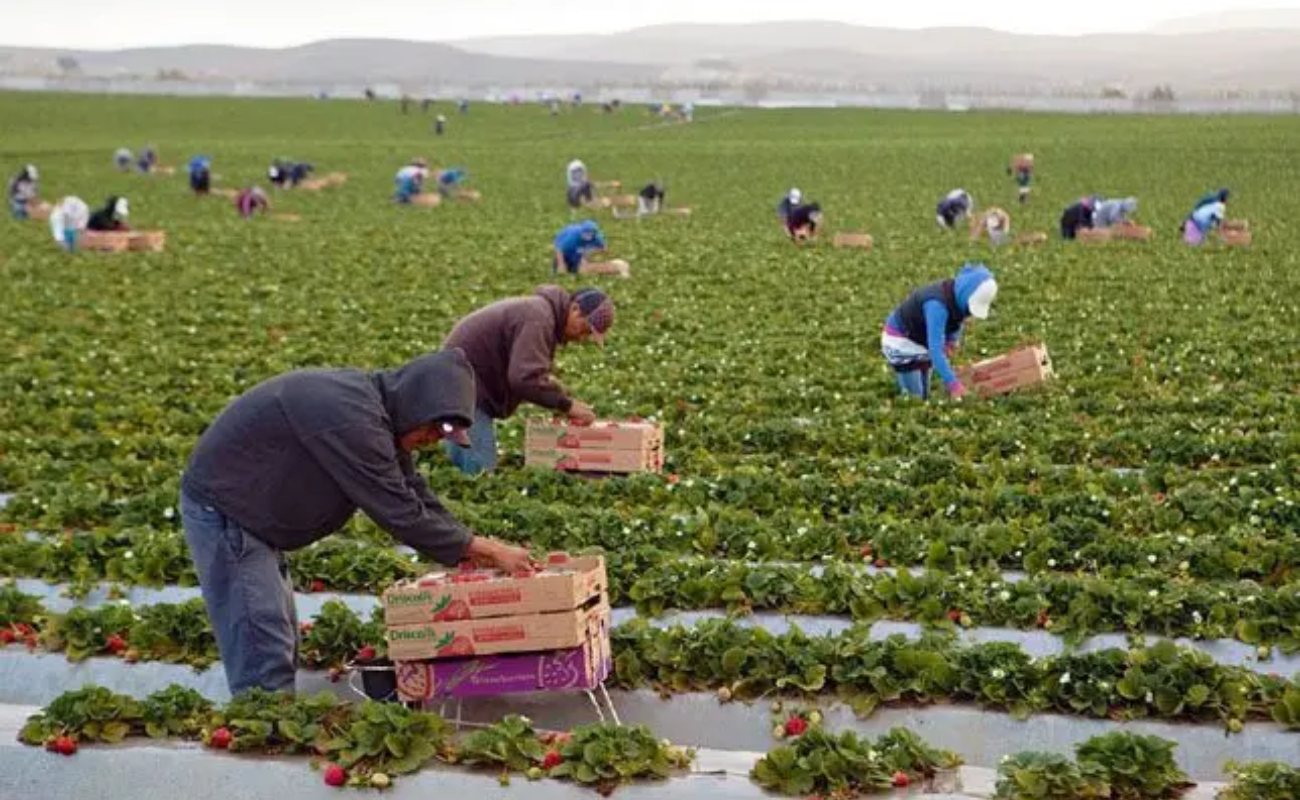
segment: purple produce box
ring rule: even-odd
[[[435,699],[477,697],[542,692],[584,691],[598,687],[613,670],[608,635],[589,638],[582,647],[546,652],[482,656],[462,658],[396,662],[397,692],[402,702],[427,702]]]

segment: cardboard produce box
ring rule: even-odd
[[[532,577],[515,577],[492,570],[432,572],[422,577],[397,583],[383,593],[382,598],[386,625],[401,625],[536,614],[575,610],[608,591],[608,577],[603,556],[558,559]]]
[[[1130,223],[1115,226],[1112,230],[1112,237],[1116,239],[1131,241],[1149,241],[1153,236],[1153,231],[1151,227]]]
[[[613,672],[612,651],[607,620],[592,626],[581,646],[547,652],[433,660],[401,661],[395,663],[398,698],[403,702],[427,702],[437,699],[492,696],[540,692],[586,691],[596,688]]]
[[[958,377],[970,389],[981,395],[1000,395],[1042,384],[1054,378],[1053,366],[1045,345],[1040,343],[1021,347],[1006,354],[971,365],[957,368]]]
[[[161,252],[165,249],[166,231],[137,231],[131,233],[128,244],[129,250],[143,252]]]
[[[607,596],[603,595],[582,608],[569,611],[543,614],[389,626],[386,633],[389,657],[395,661],[407,661],[549,651],[582,647],[592,625],[608,620],[610,612]]]
[[[527,424],[525,435],[525,465],[562,470],[617,473],[660,472],[663,465],[663,430],[660,424],[642,421],[599,421],[589,426],[580,426],[561,421],[532,420]]]
[[[114,231],[107,232],[95,231],[87,231],[80,236],[77,246],[87,251],[106,252],[124,252],[129,249],[132,233],[124,231],[120,232]]]
[[[832,242],[833,246],[839,248],[847,248],[872,249],[874,242],[873,238],[870,234],[860,233],[838,233],[834,235]]]

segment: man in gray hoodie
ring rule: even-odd
[[[614,303],[604,292],[593,288],[581,289],[572,294],[557,285],[539,287],[532,296],[501,300],[476,311],[456,323],[443,346],[447,348],[463,349],[477,377],[477,398],[469,448],[447,448],[450,459],[467,475],[493,469],[497,462],[497,443],[494,420],[509,418],[524,401],[562,414],[583,425],[594,421],[595,414],[589,405],[573,398],[551,375],[557,346],[588,341],[601,345],[614,320]]]
[[[1134,197],[1119,199],[1104,199],[1097,203],[1094,212],[1093,220],[1095,228],[1109,228],[1130,223],[1132,217],[1136,212],[1138,205],[1138,200]]]
[[[424,356],[394,370],[316,369],[294,371],[262,382],[232,402],[203,433],[183,475],[180,502],[183,526],[232,694],[250,688],[293,691],[295,683],[298,634],[293,592],[283,551],[299,549],[339,530],[359,508],[399,540],[443,564],[452,566],[467,557],[511,572],[531,565],[527,550],[473,535],[440,504],[413,465],[411,451],[445,439],[465,446],[475,407],[475,377],[463,351],[448,350]]]

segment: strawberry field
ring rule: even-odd
[[[1230,757],[1267,787],[1300,762],[1300,251],[1293,242],[1300,121],[1282,118],[1109,118],[809,110],[700,110],[693,125],[664,123],[640,110],[473,107],[435,138],[429,117],[384,104],[0,95],[0,168],[37,164],[44,198],[129,196],[133,227],[167,230],[164,253],[61,254],[43,223],[0,221],[0,525],[0,617],[0,703],[36,707],[91,682],[126,695],[112,715],[175,682],[228,702],[178,519],[178,476],[201,430],[233,396],[272,374],[307,366],[390,367],[438,346],[457,318],[480,305],[548,283],[550,238],[571,218],[560,193],[563,166],[574,157],[633,191],[657,176],[692,216],[621,220],[596,211],[614,256],[630,261],[632,278],[595,277],[619,308],[607,347],[562,351],[559,378],[603,417],[646,416],[665,424],[665,474],[599,481],[522,468],[522,416],[503,424],[500,470],[464,478],[435,450],[419,457],[435,493],[474,529],[546,550],[604,551],[616,610],[614,700],[626,719],[683,744],[726,753],[768,750],[774,698],[827,714],[793,749],[871,750],[837,735],[883,736],[896,721],[983,769],[1018,751],[1052,751],[1007,761],[1004,798],[1094,734],[1139,730],[1178,743],[1177,764],[1195,781],[1227,780]],[[901,401],[879,352],[880,324],[910,288],[951,275],[966,260],[985,260],[1001,286],[991,319],[968,328],[961,364],[1034,340],[1049,345],[1058,379],[1044,390],[997,399]],[[339,535],[289,556],[303,619],[303,681],[348,694],[327,679],[363,647],[383,648],[373,595],[423,566],[363,516]],[[274,209],[302,220],[241,219],[225,198],[193,199],[182,177],[117,173],[112,151],[148,144],[174,167],[206,152],[222,187],[257,184],[274,157],[299,158],[350,180],[320,192],[273,192]],[[1063,244],[1054,232],[1062,208],[1087,193],[1141,198],[1138,220],[1157,231],[1151,243]],[[764,787],[799,794],[887,790],[895,770],[926,778],[940,758],[896,759],[849,787],[804,752],[773,755],[753,774]],[[1016,232],[1052,232],[1046,245],[995,249],[935,229],[933,204],[955,186],[1011,212]],[[390,202],[393,172],[413,156],[466,168],[482,202],[399,208]],[[792,185],[826,208],[828,232],[870,232],[874,251],[791,246],[774,218],[775,201]],[[1250,220],[1252,247],[1188,249],[1175,232],[1198,195],[1228,185],[1231,217]],[[500,721],[515,708],[505,703],[465,709],[510,742],[476,742],[527,774],[551,749]],[[133,716],[122,735],[211,739],[213,709],[187,696],[178,721]],[[633,735],[580,730],[644,761],[637,780],[680,772],[682,753],[642,752]],[[584,701],[528,700],[538,730],[592,721]],[[462,761],[438,718],[382,722],[436,741],[420,761]],[[1035,195],[1022,208],[1005,164],[1022,150],[1036,155]],[[373,711],[320,706],[311,721],[336,738]],[[1161,792],[1096,794],[1081,750],[1076,796],[1164,797]],[[244,738],[246,751],[309,750],[305,734],[288,743]],[[50,735],[84,731],[84,722],[64,720]],[[357,776],[383,766],[359,756]]]

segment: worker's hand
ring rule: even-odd
[[[594,410],[587,404],[578,400],[573,400],[568,415],[570,421],[580,425],[589,425],[595,422],[596,418]]]
[[[957,343],[949,341],[945,344],[944,349],[945,355],[950,359],[952,359],[958,348]]]
[[[513,546],[499,541],[476,535],[472,540],[467,553],[468,558],[479,566],[493,568],[509,573],[535,571],[538,565],[531,557],[527,548]]]
[[[954,400],[960,400],[967,394],[967,390],[962,382],[958,380],[947,386],[949,397]]]

